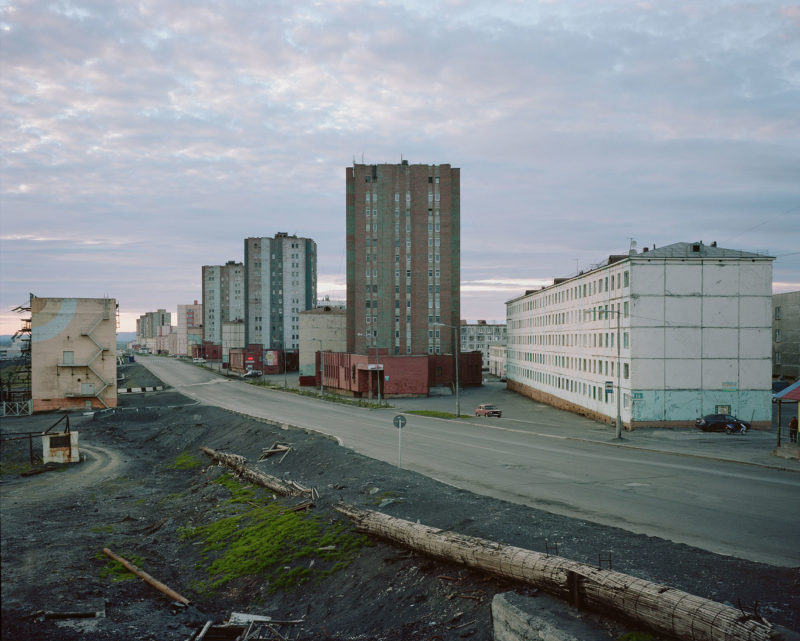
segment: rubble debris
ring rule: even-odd
[[[278,463],[281,463],[288,454],[293,449],[290,443],[275,442],[270,448],[263,448],[258,460],[260,462],[277,453],[283,453],[283,456],[279,459]]]
[[[153,577],[125,559],[117,555],[108,548],[103,548],[103,553],[110,558],[119,563],[128,570],[141,578],[150,585],[160,591],[174,601],[182,603],[185,605],[190,605],[190,601]]]

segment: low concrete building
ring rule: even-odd
[[[772,375],[774,380],[793,381],[800,378],[800,291],[773,295],[772,306],[772,352],[773,356]]]
[[[300,376],[317,376],[315,369],[317,361],[316,355],[318,351],[331,352],[341,352],[346,351],[347,338],[346,331],[346,316],[344,308],[330,305],[324,305],[299,313],[299,372]]]
[[[506,359],[507,348],[506,344],[492,344],[489,349],[489,373],[498,377],[505,377],[507,372]]]
[[[117,368],[116,347],[117,305],[113,298],[41,298],[31,295],[31,371],[33,412],[68,409],[116,407],[117,403],[116,372]]]

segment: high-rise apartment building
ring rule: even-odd
[[[160,309],[154,312],[148,312],[139,317],[136,321],[136,331],[137,343],[146,345],[147,339],[152,339],[158,337],[160,328],[171,324],[171,313],[163,309]]]
[[[244,242],[245,270],[245,345],[260,344],[273,349],[299,349],[299,313],[312,308],[316,305],[317,285],[317,247],[313,240],[279,232],[274,238],[264,237],[246,238]]]
[[[346,169],[347,329],[347,352],[365,354],[371,349],[390,354],[436,354],[453,353],[454,329],[460,326],[460,170],[447,164],[435,165],[413,164],[404,161],[399,164],[356,164]]]
[[[203,340],[212,343],[221,344],[222,338],[222,327],[225,322],[244,320],[245,297],[244,266],[241,262],[228,261],[224,266],[202,266],[203,328]]]

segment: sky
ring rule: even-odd
[[[800,5],[777,1],[431,0],[402,2],[354,0],[0,0],[0,334],[11,334],[21,326],[14,307],[28,303],[28,296],[117,298],[122,331],[135,331],[135,318],[146,312],[201,300],[201,266],[243,260],[244,238],[285,232],[314,239],[318,246],[318,295],[345,299],[345,169],[355,162],[448,164],[461,169],[461,317],[505,321],[505,302],[556,277],[569,277],[629,248],[697,241],[774,256],[773,292],[800,291]]]

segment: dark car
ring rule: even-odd
[[[484,416],[489,417],[493,416],[498,418],[502,416],[501,410],[496,406],[492,404],[482,404],[477,407],[475,411],[475,416]]]
[[[712,414],[696,419],[696,426],[702,430],[707,432],[718,431],[725,431],[744,432],[750,429],[750,424],[731,415],[719,414]]]

